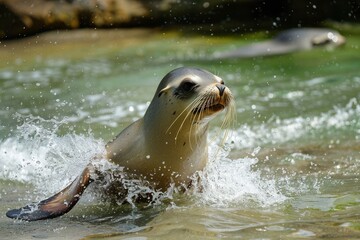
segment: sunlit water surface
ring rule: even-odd
[[[74,32],[53,32],[30,38],[1,44],[0,55],[0,234],[2,239],[206,239],[228,238],[257,239],[290,239],[309,238],[360,239],[360,49],[360,36],[349,32],[347,46],[331,51],[322,49],[283,56],[242,60],[211,60],[211,56],[218,51],[234,49],[238,46],[266,38],[266,34],[238,36],[217,36],[187,35],[173,32],[138,30],[122,31],[83,30]],[[229,129],[226,143],[221,147],[221,116],[212,123],[209,137],[210,153],[209,164],[200,175],[202,182],[201,191],[195,188],[184,194],[166,192],[155,205],[112,205],[99,199],[94,188],[89,188],[79,203],[71,212],[60,218],[35,222],[23,222],[6,218],[5,211],[43,198],[60,190],[79,174],[93,156],[104,151],[104,144],[129,124],[143,115],[161,78],[169,71],[180,66],[198,66],[209,70],[222,77],[236,98],[237,118],[233,128]]]

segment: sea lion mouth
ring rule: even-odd
[[[207,112],[214,113],[222,110],[226,107],[223,104],[219,103],[216,104],[204,107],[202,106],[194,108],[192,112],[194,113],[192,114],[197,114],[203,112]]]
[[[223,110],[225,107],[224,105],[219,103],[220,104],[217,104],[207,107],[207,109],[212,111],[215,112]]]

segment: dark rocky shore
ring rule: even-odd
[[[272,29],[301,26],[315,26],[326,20],[357,22],[356,13],[360,10],[357,1],[328,1],[324,0],[312,1],[292,1],[280,0],[276,1],[256,0],[217,0],[199,1],[177,0],[0,0],[0,39],[6,39],[19,38],[50,30],[58,29],[136,27],[152,27],[156,26],[167,27],[192,24],[213,24],[213,28],[230,33],[237,32],[246,32],[258,29]],[[226,24],[227,28],[221,28]]]

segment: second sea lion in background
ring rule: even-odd
[[[230,51],[219,52],[214,54],[214,59],[239,58],[247,58],[261,56],[267,56],[284,54],[298,51],[309,50],[318,47],[334,48],[344,44],[346,40],[345,37],[336,31],[331,29],[321,28],[294,28],[281,32],[272,39],[267,41],[246,45],[240,48]]]

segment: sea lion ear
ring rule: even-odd
[[[159,91],[158,96],[159,97],[169,89],[170,89],[170,86],[169,85],[167,86],[166,87]]]

